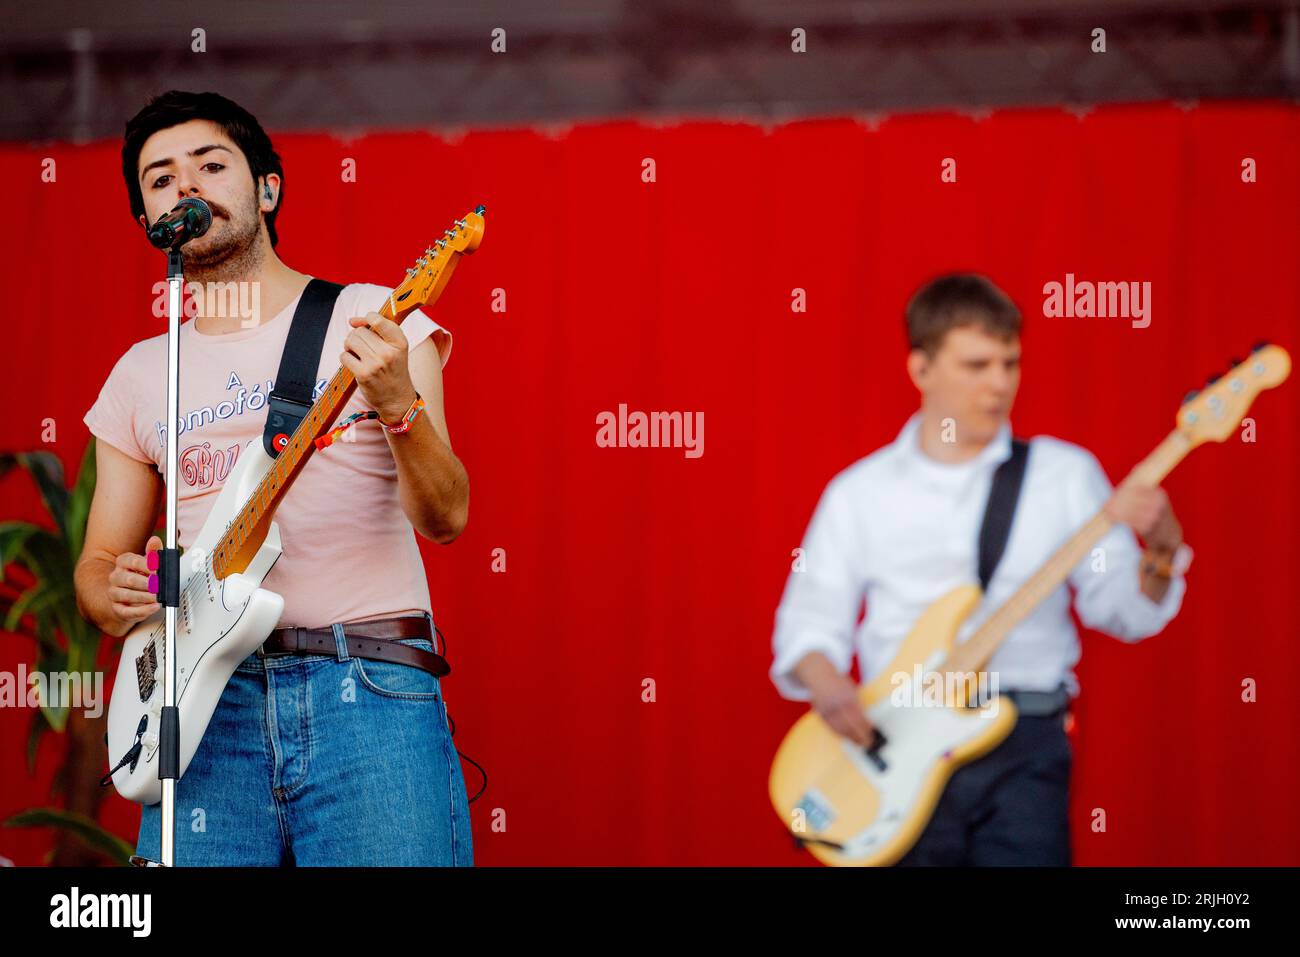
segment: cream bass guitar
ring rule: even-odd
[[[876,732],[870,745],[862,748],[834,731],[815,711],[804,715],[785,737],[775,757],[769,780],[770,799],[785,828],[820,861],[829,865],[892,865],[918,841],[953,771],[992,750],[1007,737],[1017,719],[1016,707],[1005,697],[971,706],[984,667],[1011,630],[1060,585],[1113,525],[1101,511],[1061,546],[1031,577],[964,642],[955,642],[962,624],[980,602],[982,591],[974,584],[957,588],[931,605],[918,620],[893,661],[859,690],[859,703]],[[1277,346],[1261,345],[1245,360],[1186,399],[1176,418],[1176,427],[1131,473],[1135,480],[1155,487],[1194,448],[1209,440],[1221,442],[1234,433],[1257,394],[1284,381],[1291,370],[1288,353]],[[924,690],[906,687],[919,680],[927,686]]]
[[[281,553],[280,530],[271,517],[316,447],[315,439],[327,433],[357,385],[354,376],[341,365],[276,458],[267,455],[260,432],[241,452],[198,535],[180,556],[180,603],[177,613],[177,703],[180,731],[178,772],[183,775],[198,747],[224,689],[235,668],[266,639],[278,623],[283,607],[283,597],[260,586]],[[113,784],[122,796],[142,804],[155,804],[163,797],[158,765],[165,645],[164,609],[138,624],[126,635],[108,711],[107,743]],[[461,218],[407,270],[406,277],[378,312],[400,325],[411,311],[436,301],[462,255],[476,250],[485,231],[482,206]]]

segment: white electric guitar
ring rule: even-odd
[[[783,740],[771,768],[768,795],[787,830],[818,859],[828,865],[880,866],[896,863],[920,838],[953,772],[988,752],[1008,737],[1018,717],[1012,702],[998,697],[984,707],[970,707],[989,660],[1018,623],[1060,586],[1113,523],[1103,510],[1084,525],[963,643],[955,641],[963,622],[984,597],[977,584],[960,586],[934,602],[920,617],[891,663],[858,691],[858,700],[876,733],[865,748],[836,733],[814,710],[801,717]],[[1136,482],[1156,486],[1192,449],[1207,441],[1223,441],[1233,434],[1257,394],[1286,380],[1291,364],[1287,352],[1276,345],[1261,345],[1245,360],[1184,402],[1177,416],[1177,427],[1132,472]]]
[[[316,447],[315,439],[328,431],[357,385],[354,376],[341,365],[276,459],[265,451],[261,434],[243,449],[198,535],[180,557],[180,603],[177,612],[177,706],[180,720],[179,775],[183,775],[194,755],[226,685],[237,666],[265,640],[278,624],[284,598],[259,586],[281,554],[280,531],[271,516]],[[127,633],[108,710],[107,742],[112,781],[120,794],[137,803],[154,804],[163,796],[158,766],[165,644],[164,609]],[[464,216],[419,258],[379,312],[399,325],[410,312],[437,300],[462,254],[473,253],[483,239],[483,206]]]

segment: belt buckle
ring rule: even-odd
[[[268,638],[258,645],[255,651],[256,656],[262,661],[268,658],[281,657],[289,653],[284,651],[276,651],[268,652],[265,647],[266,640],[268,640],[270,636],[268,634]]]
[[[310,630],[301,626],[296,626],[287,628],[276,629],[292,638],[291,647],[273,650],[268,652],[265,648],[265,642],[270,639],[270,634],[256,649],[257,658],[262,659],[284,657],[305,653],[305,643],[304,636]]]

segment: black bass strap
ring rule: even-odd
[[[1028,442],[1013,438],[1011,456],[997,467],[992,482],[978,539],[978,571],[981,589],[986,591],[1005,549],[1014,517],[1026,467],[1029,449]]]
[[[313,404],[313,395],[319,362],[335,301],[344,286],[313,278],[303,290],[292,320],[273,389],[268,398],[268,415],[263,436],[264,449],[273,459],[277,457]]]

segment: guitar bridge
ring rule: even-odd
[[[157,669],[157,662],[156,641],[151,640],[145,647],[141,654],[136,660],[136,668],[138,687],[141,702],[147,702],[152,696],[156,686],[155,676]]]

